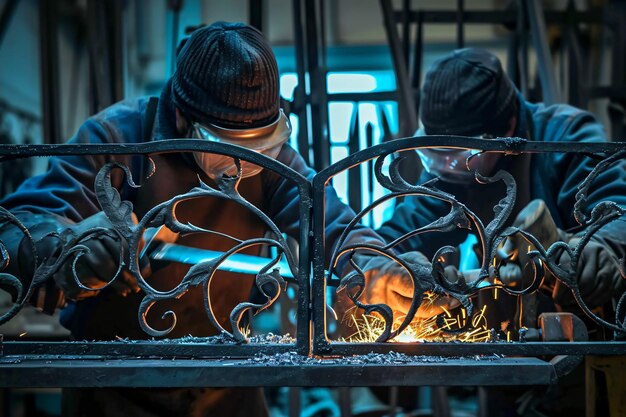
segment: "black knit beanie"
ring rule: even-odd
[[[465,135],[471,136],[487,133],[497,136],[502,135],[508,130],[509,121],[516,111],[516,90],[513,84],[503,71],[501,64],[496,56],[484,50],[472,48],[458,49],[435,62],[427,72],[421,93],[420,108],[420,116],[426,134]]]
[[[240,23],[217,22],[193,32],[180,51],[177,58],[177,67],[172,79],[172,101],[191,122],[209,123],[227,128],[240,129],[264,126],[274,121],[279,115],[279,76],[276,60],[271,48],[260,31],[250,26]]]

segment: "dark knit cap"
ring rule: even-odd
[[[467,135],[477,135],[485,133],[500,135],[506,133],[510,120],[516,109],[516,90],[512,82],[504,72],[500,62],[496,56],[484,50],[472,48],[456,50],[435,62],[427,72],[421,93],[420,108],[420,116],[426,134]]]
[[[250,26],[240,23],[217,22],[193,32],[180,51],[177,58],[177,68],[172,78],[172,95],[174,104],[181,110],[183,114],[194,122],[215,124],[221,127],[239,129],[263,126],[273,122],[279,115],[279,75],[276,60],[272,50],[261,32]]]

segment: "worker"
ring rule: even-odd
[[[466,48],[454,51],[435,61],[426,74],[420,98],[420,112],[421,126],[416,135],[456,135],[486,138],[515,137],[541,142],[561,142],[574,143],[607,141],[607,136],[602,126],[592,114],[565,104],[549,105],[527,102],[504,72],[497,57],[484,49]],[[453,195],[475,213],[486,225],[494,216],[494,208],[507,193],[502,181],[486,184],[477,182],[475,173],[488,177],[500,170],[508,171],[515,180],[517,192],[514,208],[507,225],[521,226],[528,222],[524,217],[542,210],[553,219],[558,238],[575,247],[585,230],[580,228],[573,215],[578,186],[597,164],[597,160],[579,154],[543,153],[512,155],[497,153],[485,153],[468,159],[472,151],[453,149],[426,149],[416,150],[424,166],[419,184],[438,177],[437,188]],[[605,305],[625,291],[626,282],[618,263],[626,254],[626,218],[622,216],[596,232],[583,250],[576,280],[585,303],[592,308]],[[400,314],[407,313],[412,298],[413,284],[404,269],[392,261],[369,270],[368,289],[363,297],[367,303],[391,303],[390,307]],[[393,217],[378,229],[379,235],[390,242],[407,233],[426,225],[449,212],[450,204],[438,199],[419,196],[408,196],[396,207]],[[588,193],[586,214],[602,201],[611,201],[626,210],[626,160],[622,159],[601,173],[593,182]],[[460,228],[450,233],[428,233],[414,236],[395,246],[400,252],[421,251],[428,263],[439,248],[448,245],[459,247],[472,231]],[[544,283],[558,309],[575,309],[575,302],[570,289],[548,274]],[[525,242],[518,252],[527,253],[528,241],[510,238],[510,242]],[[564,251],[559,264],[564,265],[568,255]],[[547,248],[551,242],[542,242]]]
[[[179,49],[176,71],[165,85],[157,101],[146,97],[117,103],[88,119],[69,142],[75,144],[129,143],[189,137],[238,144],[272,157],[310,180],[315,173],[287,143],[291,130],[288,118],[279,107],[279,75],[276,59],[267,41],[258,30],[245,24],[218,22],[196,30]],[[123,199],[131,203],[134,214],[139,220],[153,207],[204,184],[216,188],[223,179],[239,175],[238,193],[269,217],[283,232],[299,240],[299,194],[295,184],[275,173],[245,162],[241,164],[239,173],[233,158],[215,154],[178,152],[151,156],[154,166],[141,156],[60,156],[51,158],[47,173],[29,179],[0,203],[26,226],[35,242],[38,263],[49,262],[59,255],[65,236],[76,236],[96,228],[111,229],[112,225],[100,209],[94,189],[95,176],[108,161],[125,163],[139,188],[131,187],[118,168],[112,174],[112,182]],[[46,294],[34,298],[44,300],[40,306],[51,309],[60,299],[57,289],[72,303],[72,310],[65,310],[64,322],[76,340],[146,339],[148,335],[139,326],[138,309],[144,296],[135,279],[124,271],[110,286],[98,291],[82,287],[99,288],[114,276],[118,267],[119,241],[107,235],[80,242],[91,251],[81,257],[76,267],[82,286],[75,281],[71,263],[66,263],[44,287]],[[267,416],[261,389],[74,389],[64,394],[64,415],[114,416],[121,415],[163,416]],[[241,240],[263,237],[268,228],[261,218],[236,201],[212,196],[181,201],[176,208],[177,219],[217,233],[197,233],[178,237],[177,244],[225,252],[236,244],[228,235]],[[176,313],[177,323],[167,337],[208,336],[218,333],[206,317],[203,288],[193,287],[180,298],[159,302],[149,312],[147,321],[155,327],[168,326],[161,317],[169,309]],[[212,309],[221,326],[229,329],[229,316],[235,305],[248,300],[254,287],[254,276],[217,271],[211,283]],[[19,229],[5,223],[0,237],[8,249],[11,261],[8,270],[27,285],[36,267],[30,242]],[[354,216],[354,212],[341,202],[330,185],[325,192],[327,251]],[[184,264],[171,263],[157,269],[148,264],[142,265],[142,272],[153,287],[162,290],[174,288],[190,268]],[[354,242],[380,242],[380,238],[370,229],[358,226],[349,239]],[[258,254],[258,246],[245,253]]]
[[[591,113],[564,104],[550,105],[527,102],[504,72],[498,58],[484,49],[466,48],[454,51],[435,61],[426,74],[420,98],[421,127],[416,135],[455,135],[485,138],[514,137],[541,142],[563,142],[575,144],[608,141],[602,126]],[[502,181],[480,184],[475,175],[490,176],[501,170],[509,172],[515,181],[517,194],[507,226],[515,226],[534,234],[546,248],[557,239],[575,247],[586,230],[578,224],[573,215],[578,187],[597,164],[599,160],[573,153],[537,153],[516,155],[485,153],[469,158],[471,151],[455,149],[426,149],[416,150],[424,168],[418,183],[424,183],[438,176],[435,187],[452,195],[471,210],[486,224],[495,217],[494,208],[506,195],[506,188]],[[626,290],[626,279],[620,265],[626,255],[626,217],[622,215],[596,232],[583,248],[575,278],[583,300],[591,308],[613,309],[613,304]],[[579,367],[564,379],[544,392],[537,391],[529,393],[519,389],[491,388],[487,394],[487,413],[492,416],[533,415],[574,415],[584,408],[584,367]],[[361,300],[369,304],[387,303],[400,318],[408,311],[413,295],[413,285],[405,270],[393,261],[383,262],[376,260],[378,267],[365,272],[367,287]],[[397,206],[391,218],[376,231],[388,242],[426,225],[450,212],[451,205],[441,200],[420,196],[408,196]],[[440,248],[449,245],[457,248],[457,252],[447,255],[447,268],[461,267],[467,260],[465,247],[473,230],[457,228],[451,232],[427,233],[413,236],[396,246],[399,252],[420,251],[428,263]],[[626,210],[626,160],[621,159],[600,173],[590,186],[584,213],[588,213],[602,201],[611,201]],[[547,271],[537,298],[536,311],[552,309],[581,313],[570,290]],[[490,291],[479,291],[478,302],[500,313],[512,312],[503,307],[502,294],[495,303]],[[504,246],[511,253],[526,254],[530,244],[518,234],[509,239]],[[513,317],[496,316],[488,325],[499,330],[501,326],[520,327]],[[516,262],[523,279],[532,270],[517,258]],[[569,260],[566,252],[562,252],[557,262],[565,268]],[[445,304],[451,307],[460,305],[449,297]],[[510,297],[513,307],[520,305]],[[513,279],[507,285],[520,284]],[[442,312],[433,308],[432,315]],[[535,314],[533,327],[538,326]]]

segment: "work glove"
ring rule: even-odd
[[[571,258],[567,252],[563,251],[558,258],[558,265],[567,271],[576,269],[575,279],[582,298],[587,306],[591,308],[601,306],[610,301],[614,296],[619,295],[623,292],[626,280],[619,268],[618,260],[609,247],[601,243],[592,236],[591,240],[583,247],[577,267],[571,264]],[[552,290],[552,297],[557,304],[565,308],[576,305],[572,291],[564,284],[550,274]],[[578,245],[582,238],[580,233],[569,238],[566,242],[573,249]]]
[[[78,244],[86,247],[90,250],[80,257],[76,263],[76,274],[82,285],[97,290],[85,290],[76,283],[72,266],[74,257],[70,257],[53,276],[58,287],[63,291],[66,298],[73,300],[80,300],[95,296],[99,293],[101,288],[114,278],[119,266],[120,250],[123,250],[125,264],[128,265],[129,250],[127,242],[112,231],[113,227],[104,212],[100,212],[64,230],[61,234],[66,242],[79,235],[96,228],[102,228],[110,230],[110,234],[101,234],[96,237],[80,241]],[[111,284],[111,288],[124,297],[132,292],[138,292],[140,289],[135,279],[127,268],[123,268],[119,275]],[[149,265],[145,264],[142,267],[142,276],[147,276],[150,272]]]
[[[590,240],[582,250],[578,266],[571,264],[571,260],[565,249],[556,253],[556,264],[566,271],[576,271],[574,276],[582,297],[586,304],[591,308],[601,306],[623,290],[625,283],[619,268],[618,260],[608,245],[601,243],[601,236],[592,236]],[[580,242],[583,233],[574,235],[565,232],[557,227],[545,203],[541,200],[533,200],[517,216],[512,225],[533,235],[546,250],[555,242],[560,241],[567,243],[573,250]],[[500,269],[501,278],[506,285],[506,274],[510,275],[523,276],[524,281],[528,281],[532,270],[529,266],[529,251],[535,249],[528,241],[519,234],[508,237],[503,249],[512,255],[512,262]],[[570,289],[547,270],[542,286],[551,291],[553,300],[562,307],[573,307],[576,303]],[[515,268],[521,268],[524,272],[515,274],[511,272]]]
[[[367,304],[386,304],[393,310],[396,317],[404,317],[409,310],[413,298],[414,288],[413,282],[409,273],[404,267],[392,259],[382,256],[377,256],[369,260],[363,267],[366,285],[365,291],[361,297],[361,301]],[[428,318],[443,313],[445,308],[453,308],[459,305],[458,301],[451,297],[438,297],[432,302],[424,299],[415,315],[416,318]],[[426,268],[430,276],[431,263],[427,257],[419,252],[415,251],[399,255],[407,264]],[[447,279],[454,282],[458,277],[458,271],[454,268],[447,267],[445,271]]]

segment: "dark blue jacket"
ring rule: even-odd
[[[514,219],[517,212],[533,199],[544,199],[558,227],[564,230],[575,229],[578,225],[573,216],[575,198],[578,186],[598,162],[590,158],[573,154],[539,153],[522,156],[502,156],[494,171],[504,169],[512,173],[517,182],[518,194],[515,208],[510,220]],[[531,104],[518,95],[519,109],[518,122],[514,136],[536,141],[573,143],[607,141],[606,134],[602,126],[591,113],[566,105]],[[450,205],[439,200],[412,196],[406,198],[395,210],[393,218],[382,225],[378,232],[385,240],[390,241],[410,231],[425,225],[450,211]],[[506,195],[503,183],[484,185],[477,184],[461,185],[438,182],[437,187],[454,195],[478,214],[485,224],[493,217],[493,207]],[[622,160],[600,174],[591,186],[588,196],[588,212],[601,201],[613,201],[626,209],[626,160]],[[399,251],[420,250],[430,257],[444,245],[458,245],[466,239],[468,231],[459,229],[453,233],[431,233],[410,238],[400,245]],[[623,258],[626,252],[626,219],[620,218],[602,229],[597,235],[618,258]],[[424,171],[418,183],[423,183],[433,177]],[[615,284],[620,287],[617,291],[623,291],[625,284],[623,279]]]
[[[16,192],[6,197],[0,204],[18,216],[36,238],[84,219],[100,211],[94,192],[94,180],[97,172],[111,157],[64,156],[51,158],[48,171],[25,181]],[[147,98],[129,100],[115,104],[87,120],[69,143],[136,143],[144,140],[176,138],[174,109],[165,88],[159,102],[153,134],[144,134],[149,123],[146,119]],[[130,300],[106,290],[96,297],[76,303],[79,310],[67,324],[77,338],[146,337],[137,326],[137,304],[141,298]],[[132,202],[139,218],[154,205],[190,190],[198,184],[199,169],[190,159],[178,154],[164,154],[156,157],[156,173],[148,180],[141,180],[142,186],[138,191],[128,188],[122,178],[113,178],[113,183],[119,186],[122,197]],[[279,229],[296,239],[300,238],[299,209],[299,196],[295,184],[265,169],[259,175],[242,180],[239,189],[243,197],[257,206],[272,219]],[[264,229],[254,215],[232,201],[212,200],[187,210],[187,214],[207,227],[215,227],[221,232],[244,238],[261,237]],[[334,242],[354,216],[354,212],[339,200],[334,190],[329,186],[325,195],[327,262]],[[221,313],[217,313],[220,321],[227,322],[229,313],[235,303],[247,300],[252,284],[249,276],[234,288],[223,289],[226,295],[220,297],[216,309],[223,307]],[[307,166],[302,157],[288,145],[284,145],[277,160],[311,180],[315,172]],[[170,336],[174,337],[188,334],[205,335],[212,325],[191,316],[187,327],[180,319],[187,313],[180,313],[177,328]],[[189,238],[181,243],[219,250],[228,250],[232,245],[206,235],[199,241]],[[135,179],[142,178],[144,166],[143,157],[114,157],[129,166]],[[358,227],[349,238],[353,243],[364,241],[380,241],[379,237],[369,229]],[[169,278],[165,286],[172,286],[179,282],[188,267],[178,266],[167,270]],[[106,320],[111,311],[126,325],[102,326],[97,320]],[[205,316],[200,294],[191,304],[197,304],[198,314]],[[22,236],[12,228],[15,240]],[[3,234],[3,241],[11,240]],[[215,286],[220,281],[216,275]],[[203,334],[194,334],[195,329]],[[183,214],[187,208],[181,207]]]

